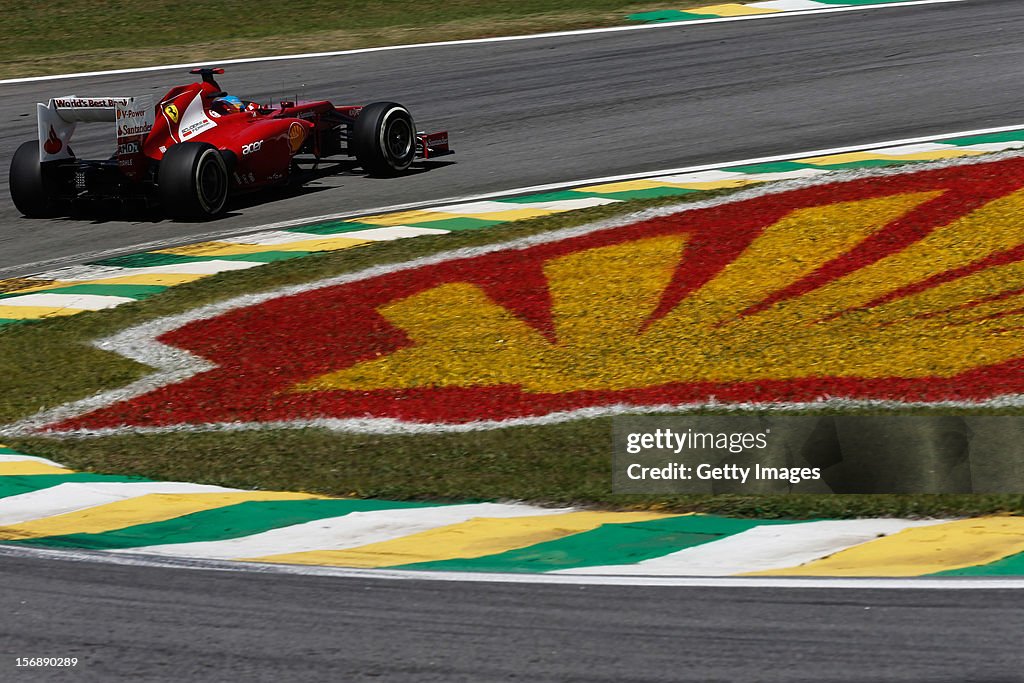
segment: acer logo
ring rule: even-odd
[[[242,155],[245,156],[259,151],[261,148],[264,141],[262,140],[255,141],[251,143],[246,144],[242,146]]]

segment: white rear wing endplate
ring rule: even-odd
[[[67,146],[79,122],[116,122],[116,143],[119,156],[124,144],[135,143],[139,145],[151,129],[154,121],[154,107],[152,95],[138,97],[112,97],[90,98],[74,96],[51,98],[47,104],[37,103],[37,113],[40,162],[72,158]]]

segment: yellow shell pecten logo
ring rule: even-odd
[[[177,123],[179,119],[179,111],[175,104],[170,104],[164,107],[164,112],[167,116],[172,122]]]
[[[66,428],[304,420],[325,418],[380,418],[448,424],[516,419],[626,406],[813,406],[827,399],[956,405],[1024,398],[1024,160],[1017,159],[825,184],[652,217],[643,215],[621,225],[553,234],[470,255],[455,253],[432,264],[406,264],[340,284],[327,284],[188,324],[161,337],[162,343],[188,350],[215,365],[215,369],[69,422]]]
[[[1024,194],[1019,192],[939,229],[924,241],[810,292],[748,315],[742,314],[774,292],[793,284],[940,193],[925,192],[799,209],[773,224],[722,272],[659,319],[651,319],[688,245],[683,235],[641,239],[551,259],[543,268],[551,294],[554,342],[488,298],[481,288],[469,283],[448,283],[383,307],[379,312],[415,342],[394,354],[321,376],[298,387],[305,391],[515,384],[534,393],[640,388],[676,382],[735,382],[760,377],[778,380],[818,375],[870,377],[953,376],[984,362],[1001,362],[1024,354],[1024,335],[1004,333],[1016,319],[979,320],[986,314],[1014,309],[1024,304],[1021,294],[977,307],[961,308],[998,282],[1015,287],[1024,282],[1024,268],[1017,262],[870,308],[858,309],[929,276],[938,262],[959,266],[1022,241],[1019,217],[1024,216]]]
[[[290,149],[293,154],[298,152],[301,148],[306,138],[306,132],[302,125],[297,122],[292,122],[289,127],[288,132],[288,140]]]

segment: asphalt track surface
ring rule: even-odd
[[[189,241],[190,236],[211,231],[239,230],[271,222],[555,182],[836,147],[1024,122],[1022,103],[1024,7],[1013,0],[973,0],[968,2],[531,40],[416,49],[232,66],[220,82],[228,91],[262,101],[296,95],[350,104],[389,99],[409,105],[421,128],[450,130],[455,162],[400,179],[370,179],[358,173],[331,177],[290,198],[237,207],[221,220],[199,226],[164,220],[80,220],[32,221],[21,220],[4,190],[0,195],[0,278],[76,262],[75,255],[160,240]],[[7,160],[20,143],[35,136],[35,103],[57,95],[159,95],[193,77],[177,71],[0,85],[0,158]],[[80,156],[112,148],[112,131],[104,125],[81,126],[73,144]],[[168,50],[167,62],[179,62],[188,56]],[[0,164],[0,186],[6,186],[7,162]]]
[[[368,580],[115,566],[7,557],[0,564],[0,679],[13,680],[763,681],[873,681],[1006,683],[1023,680],[1024,591],[831,590],[561,586]],[[975,0],[965,3],[394,52],[233,66],[221,82],[232,92],[263,100],[296,93],[354,103],[388,98],[408,104],[423,128],[447,127],[457,152],[454,162],[400,179],[374,180],[352,172],[327,179],[294,197],[237,207],[214,225],[186,225],[154,220],[21,220],[5,192],[0,195],[0,277],[22,274],[75,261],[81,253],[191,236],[213,230],[239,230],[280,220],[547,183],[1022,123],[1024,5],[1012,0]],[[0,157],[7,160],[19,143],[34,136],[34,103],[55,95],[160,94],[187,76],[169,71],[143,74],[0,86]],[[14,669],[17,656],[78,656],[81,662],[75,671]],[[76,139],[80,155],[98,145],[107,132],[83,127]],[[1,164],[0,184],[6,185],[7,162]],[[168,52],[168,62],[188,57]]]
[[[991,591],[674,588],[534,585],[367,580],[116,566],[7,557],[0,566],[0,654],[0,676],[6,680],[67,680],[292,681],[529,682],[630,683],[642,681],[873,683],[1007,683],[1023,681],[1024,591]],[[79,657],[74,670],[14,670],[15,656]]]

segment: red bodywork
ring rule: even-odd
[[[323,168],[320,160],[341,156],[354,157],[355,165],[372,177],[393,177],[405,173],[416,160],[451,154],[447,132],[417,132],[412,114],[401,103],[382,101],[361,105],[336,106],[327,100],[300,102],[283,101],[274,106],[244,101],[224,92],[213,76],[223,73],[223,68],[192,69],[202,80],[170,89],[156,104],[152,95],[121,97],[51,97],[47,103],[37,103],[36,139],[22,143],[12,157],[8,183],[16,206],[24,215],[34,218],[51,217],[79,204],[160,206],[173,219],[207,220],[221,213],[232,195],[284,183],[298,185],[344,167],[333,159]],[[115,154],[101,159],[79,158],[69,145],[78,123],[115,123]]]
[[[118,161],[121,172],[133,180],[142,180],[151,161],[159,161],[170,146],[182,142],[206,142],[221,150],[227,162],[235,191],[251,190],[285,181],[293,170],[293,158],[298,154],[310,154],[317,159],[340,154],[351,154],[348,143],[352,123],[362,110],[363,106],[334,106],[330,101],[283,102],[276,108],[251,102],[239,113],[220,114],[210,107],[217,98],[226,95],[214,80],[203,81],[173,88],[157,103],[153,127],[141,144],[118,150]],[[417,133],[417,157],[426,158],[450,153],[447,132]]]

